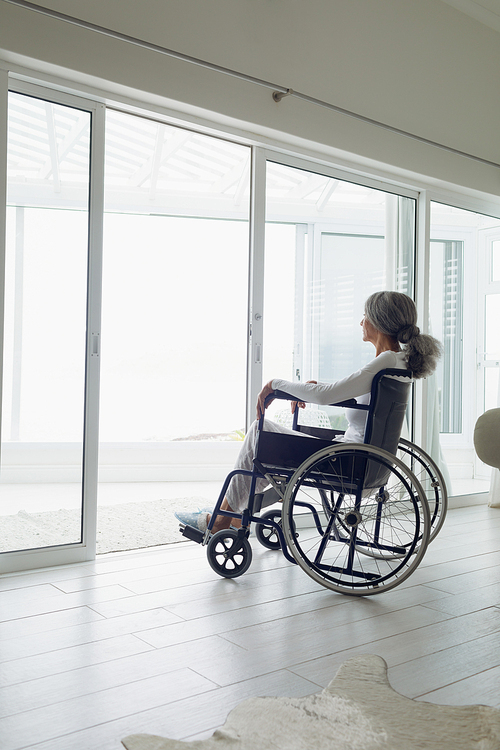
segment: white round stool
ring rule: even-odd
[[[474,431],[474,444],[476,452],[481,461],[495,468],[500,468],[500,408],[496,408],[487,411],[477,419]]]
[[[494,408],[481,415],[476,422],[473,439],[476,452],[480,460],[497,470],[500,469],[500,408]],[[500,507],[500,475],[498,471],[493,471],[488,501],[489,507]]]

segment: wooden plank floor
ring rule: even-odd
[[[246,698],[259,695],[306,695],[327,685],[341,663],[354,654],[377,653],[388,662],[391,685],[405,696],[443,704],[486,704],[500,707],[500,510],[475,505],[450,511],[444,529],[428,550],[422,564],[408,581],[388,593],[356,600],[323,589],[280,555],[260,547],[253,538],[254,558],[250,571],[237,580],[221,579],[210,570],[204,550],[190,541],[151,550],[101,556],[94,562],[5,576],[0,579],[0,747],[4,750],[120,750],[120,739],[130,733],[145,732],[181,739],[205,738],[223,723],[229,710]]]

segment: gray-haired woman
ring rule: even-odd
[[[374,376],[385,368],[409,369],[416,379],[428,376],[434,371],[441,352],[441,345],[434,337],[421,333],[417,325],[417,312],[414,301],[402,292],[382,291],[373,294],[366,300],[363,317],[360,323],[364,340],[373,344],[375,348],[375,358],[362,368],[348,376],[333,383],[318,383],[314,381],[303,383],[277,379],[270,380],[262,389],[257,400],[257,420],[264,414],[266,398],[276,390],[284,391],[298,399],[291,405],[302,407],[308,402],[325,405],[355,398],[358,403],[369,403],[371,384]],[[220,509],[240,514],[247,505],[251,478],[244,475],[235,475]],[[345,442],[363,442],[366,417],[366,411],[345,409],[348,426],[341,439]],[[254,422],[247,433],[234,468],[252,471],[258,422]],[[210,513],[205,509],[191,513],[175,513],[176,517],[183,523],[205,531],[210,519]],[[211,532],[239,525],[239,520],[218,515]],[[265,431],[295,434],[290,430],[267,419],[263,422]],[[255,492],[261,492],[268,486],[267,479],[258,479]]]

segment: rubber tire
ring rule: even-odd
[[[222,530],[214,534],[207,545],[207,556],[209,564],[216,573],[222,577],[227,578],[235,578],[244,574],[251,564],[252,558],[252,551],[250,543],[246,537],[240,537],[237,530],[231,529]]]
[[[257,523],[255,529],[256,537],[260,544],[270,550],[281,550],[281,544],[278,535],[274,529],[261,523]],[[281,526],[281,510],[270,510],[260,515],[260,518],[273,520]]]

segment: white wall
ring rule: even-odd
[[[99,451],[99,482],[214,481],[222,482],[234,466],[241,442],[208,442],[184,441],[180,442],[146,443],[101,443]],[[5,443],[3,449],[0,485],[52,483],[80,483],[82,474],[82,443],[46,443]]]
[[[494,162],[500,162],[500,98],[498,94],[500,75],[500,34],[438,0],[174,0],[45,0],[39,4],[117,31],[287,87],[417,135]],[[274,104],[269,89],[197,67],[0,1],[0,56],[7,66],[30,65],[82,84],[100,85],[110,92],[133,93],[143,101],[207,115],[214,121],[242,127],[262,137],[279,135],[283,140],[334,155],[342,152],[493,195],[500,195],[500,169],[425,145],[292,97]]]

